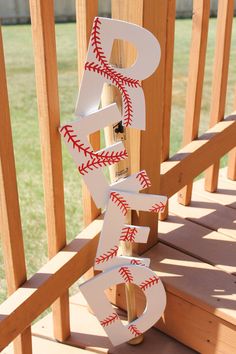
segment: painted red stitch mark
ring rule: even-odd
[[[83,152],[85,157],[89,157],[92,159],[78,167],[79,172],[83,175],[91,171],[95,168],[95,169],[116,163],[128,157],[127,151],[125,149],[120,151],[121,152],[116,152],[112,151],[111,153],[103,151],[102,153],[94,153],[90,147],[85,147],[83,143],[78,138],[76,133],[73,129],[71,125],[64,125],[60,130],[64,137],[67,137],[67,142],[72,142],[73,149],[77,149],[79,152]]]
[[[134,265],[146,266],[145,265],[145,264],[141,262],[141,261],[136,259],[132,259],[130,263]]]
[[[130,332],[134,335],[135,335],[135,337],[142,335],[142,332],[138,330],[136,325],[130,325],[128,328]]]
[[[110,74],[116,76],[116,77],[121,83],[126,84],[130,86],[135,86],[133,87],[141,86],[139,80],[134,79],[124,76],[120,73],[115,70],[108,62],[104,52],[101,45],[100,35],[101,23],[100,19],[97,16],[94,21],[94,26],[93,24],[91,43],[94,49],[93,50],[93,54],[94,52],[96,58],[106,69]]]
[[[93,62],[86,62],[85,66],[85,70],[91,71],[95,72],[109,80],[114,84],[115,84],[122,94],[122,98],[124,110],[124,124],[126,127],[132,125],[133,115],[132,102],[128,93],[125,86],[127,85],[130,87],[138,88],[136,87],[141,86],[139,80],[131,79],[133,78],[126,77],[116,71],[108,62],[101,45],[100,32],[101,26],[101,22],[99,18],[95,18],[91,38],[91,43],[93,47],[93,52],[96,58],[102,66],[99,65]]]
[[[116,321],[114,320],[118,320],[119,318],[117,314],[118,313],[113,312],[115,313],[113,313],[109,316],[104,319],[105,320],[100,321],[100,324],[104,327],[108,326],[109,325],[110,325]]]
[[[122,230],[122,232],[120,237],[120,241],[123,241],[134,242],[135,238],[136,235],[138,231],[136,227],[124,227]]]
[[[136,177],[139,181],[142,187],[142,188],[146,188],[151,186],[151,183],[149,177],[147,176],[146,171],[140,171],[136,176]]]
[[[109,72],[104,68],[93,62],[91,63],[86,62],[85,66],[85,70],[87,70],[95,72],[103,76],[107,79],[111,80],[112,83],[115,84],[120,91],[122,95],[122,100],[124,108],[124,123],[125,127],[127,127],[131,125],[133,119],[133,115],[132,102],[128,93],[128,92],[123,84],[119,82],[115,76],[111,76]]]
[[[128,203],[127,202],[123,197],[123,196],[116,192],[111,192],[110,196],[112,201],[113,202],[119,207],[124,216],[127,214],[129,207]]]
[[[109,158],[105,157],[107,156],[103,157],[102,158],[102,154],[85,163],[83,163],[79,166],[78,167],[79,172],[83,175],[91,171],[95,168],[95,169],[103,167],[114,164],[128,157],[126,150],[125,150],[118,153],[114,153],[114,155],[111,154]]]
[[[64,125],[60,130],[60,131],[63,135],[63,137],[67,137],[67,142],[71,142],[73,146],[73,149],[77,149],[79,153],[80,152],[84,152],[84,156],[88,156],[93,157],[94,153],[91,151],[90,147],[84,147],[84,144],[78,139],[77,138],[76,132],[73,130],[72,125]]]
[[[125,282],[125,283],[129,283],[133,282],[133,277],[131,272],[128,267],[121,267],[119,270],[119,272]]]
[[[157,276],[152,276],[154,277],[151,277],[140,284],[139,287],[144,291],[148,288],[158,283],[159,279]]]
[[[150,212],[154,212],[158,213],[159,212],[163,212],[165,208],[166,205],[161,202],[158,204],[154,204],[149,210]]]
[[[106,262],[113,258],[117,256],[118,250],[118,246],[115,246],[112,248],[107,252],[101,255],[95,259],[95,263],[98,264]]]

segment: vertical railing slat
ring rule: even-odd
[[[230,179],[235,181],[236,179],[236,148],[234,148],[234,149],[230,151],[228,161],[228,166],[227,177]],[[236,111],[236,89],[235,89],[234,106],[234,111]]]
[[[190,55],[190,59],[187,91],[184,130],[183,146],[187,144],[198,137],[198,133],[199,127],[201,106],[204,75],[206,53],[210,10],[210,0],[194,0],[193,5],[192,32],[192,37]],[[179,202],[184,205],[189,205],[192,193],[192,184],[189,184],[179,192],[178,199]]]
[[[162,130],[162,149],[161,162],[165,161],[169,159],[170,141],[171,114],[172,98],[173,69],[174,51],[174,40],[175,28],[176,6],[176,0],[169,0],[168,3],[167,13],[166,32],[166,47],[165,52],[169,54],[165,56],[165,69],[164,92],[164,106]],[[159,215],[159,220],[165,220],[168,215],[168,202],[165,211]]]
[[[13,145],[9,106],[7,86],[5,66],[1,26],[0,29],[0,113],[0,132],[1,132],[0,147],[0,222],[2,243],[6,277],[7,283],[8,293],[11,294],[26,281],[26,268],[20,212],[17,185]],[[31,330],[29,326],[23,333],[18,336],[14,342],[14,352],[17,354],[28,354],[32,353]]]
[[[234,148],[234,149],[230,151],[229,156],[228,168],[227,175],[228,178],[234,181],[236,180],[236,148]]]
[[[58,89],[58,81],[54,17],[54,4],[53,0],[30,0],[30,5],[32,28],[34,50],[35,64],[36,84],[38,103],[38,112],[40,132],[43,172],[46,220],[48,239],[48,250],[50,258],[54,256],[57,252],[65,246],[66,241],[64,198],[62,160],[61,143],[59,131],[60,119]],[[53,308],[54,334],[56,339],[62,341],[66,339],[70,334],[69,313],[69,302],[68,291],[54,303]]]
[[[152,2],[145,0],[120,0],[119,2],[114,0],[112,4],[113,8],[113,12],[117,18],[142,26],[154,34],[158,39],[162,49],[160,65],[154,74],[149,78],[145,80],[142,84],[146,101],[146,131],[139,131],[135,129],[127,130],[130,159],[130,174],[134,173],[142,169],[146,170],[151,181],[152,185],[147,192],[155,194],[160,193],[160,175],[162,118],[163,117],[164,83],[165,49],[167,13],[168,2],[164,2],[159,0]],[[135,225],[142,225],[149,226],[151,230],[147,244],[135,244],[134,253],[141,253],[154,245],[157,241],[157,217],[151,213],[132,211],[132,223]],[[128,65],[132,64],[135,58],[135,51],[129,46],[126,51],[127,57],[122,62]],[[155,156],[155,164],[150,156]]]
[[[212,126],[223,119],[224,115],[226,96],[228,75],[228,71],[230,50],[232,26],[232,22],[234,10],[234,1],[232,0],[224,1],[226,0],[219,0],[218,5],[217,33],[216,38],[216,44],[214,64],[213,75],[213,80],[211,104],[210,117],[210,126]],[[205,189],[210,192],[214,192],[217,188],[218,180],[218,176],[220,161],[216,161],[215,164],[209,167],[206,172],[205,181]]]
[[[175,19],[176,13],[176,0],[168,0],[167,17],[167,21],[166,26],[167,24],[166,35],[166,53],[169,53],[166,56],[165,68],[164,97],[164,107],[163,118],[162,139],[162,153],[161,160],[165,161],[169,159],[170,137],[171,110],[172,98],[172,92],[173,70],[174,48]]]
[[[76,0],[76,21],[77,25],[78,59],[78,74],[79,84],[81,83],[87,52],[88,45],[94,17],[98,15],[98,0]],[[83,206],[83,210],[84,226],[89,225],[100,213],[100,209],[97,208],[91,196],[89,191],[84,183],[82,183]],[[89,139],[95,151],[100,148],[100,131],[90,135]]]

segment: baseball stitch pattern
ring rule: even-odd
[[[116,71],[108,62],[104,52],[101,45],[100,32],[101,26],[101,22],[99,18],[95,18],[91,38],[91,44],[93,48],[93,52],[96,58],[101,65],[97,64],[93,62],[86,62],[85,66],[85,70],[91,71],[95,72],[109,80],[114,84],[115,84],[120,91],[122,95],[122,99],[124,108],[124,125],[127,127],[132,124],[133,116],[132,102],[127,90],[126,89],[126,85],[130,87],[136,88],[141,86],[139,80],[131,79],[133,78],[126,77]]]
[[[142,335],[142,332],[138,330],[137,326],[135,325],[130,325],[128,328],[131,333],[136,337]]]
[[[131,272],[128,267],[121,267],[119,270],[119,272],[121,276],[125,283],[132,283],[133,281],[133,277]]]
[[[106,262],[117,256],[118,250],[118,246],[114,246],[114,247],[110,249],[110,250],[96,258],[95,261],[96,264],[98,264]]]
[[[129,207],[129,206],[127,202],[123,197],[123,196],[116,192],[111,192],[110,197],[113,203],[117,205],[121,211],[124,216],[127,214]]]
[[[135,241],[135,237],[138,231],[136,227],[124,227],[122,230],[121,236],[120,237],[120,241],[124,241],[133,242]]]
[[[144,266],[146,265],[139,260],[133,259],[132,259],[130,263],[134,265],[137,265]]]
[[[100,321],[100,324],[104,327],[105,327],[112,324],[113,323],[120,318],[118,317],[117,313],[113,312],[115,313],[113,313],[109,316],[104,319],[105,320]]]
[[[151,183],[149,178],[147,174],[146,175],[146,171],[140,171],[136,176],[136,177],[139,181],[141,186],[143,189],[151,186]]]
[[[125,149],[119,152],[112,151],[111,153],[103,151],[102,153],[94,153],[90,147],[85,147],[83,143],[78,138],[76,133],[73,129],[72,125],[64,125],[60,130],[64,138],[67,138],[67,142],[71,142],[73,149],[77,149],[78,153],[83,153],[85,157],[91,158],[86,163],[82,163],[82,165],[78,167],[79,172],[83,175],[95,169],[107,166],[107,165],[111,165],[120,161],[128,157],[127,151]]]
[[[164,210],[166,205],[161,202],[158,204],[154,204],[149,210],[150,212],[154,212],[156,213],[165,211]]]
[[[151,277],[140,284],[139,287],[144,291],[154,285],[158,283],[159,279],[157,276],[152,276],[154,277]]]

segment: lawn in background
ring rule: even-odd
[[[20,202],[27,266],[29,276],[36,272],[47,260],[47,246],[45,224],[44,217],[43,194],[39,136],[37,114],[37,109],[31,31],[30,25],[10,26],[3,27],[4,44],[12,122],[13,135]],[[75,24],[58,24],[56,26],[61,117],[62,122],[73,120],[73,112],[78,89],[76,47],[76,31]],[[175,57],[173,91],[172,123],[171,132],[171,154],[175,153],[181,146],[188,68],[190,39],[191,41],[191,20],[176,20]],[[82,228],[81,188],[80,179],[72,159],[63,146],[63,159],[66,215],[67,237],[68,241],[74,238]],[[208,48],[204,86],[200,131],[202,132],[208,128],[214,46],[215,42],[215,36],[216,20],[211,18],[209,31]],[[236,80],[236,65],[232,65],[236,57],[236,32],[234,26],[227,98],[226,113],[232,112],[234,88]],[[6,288],[2,255],[0,246],[0,303],[6,296]]]

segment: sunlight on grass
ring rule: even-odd
[[[29,277],[35,272],[47,261],[47,243],[44,216],[42,177],[42,172],[40,154],[40,141],[38,127],[37,111],[31,29],[27,24],[20,26],[9,26],[3,27],[4,42],[13,133],[20,202],[28,273]],[[171,140],[171,155],[181,147],[183,122],[185,107],[186,88],[188,77],[188,71],[189,49],[191,37],[191,20],[176,20],[175,51]],[[57,24],[56,26],[59,78],[60,104],[62,122],[73,120],[73,112],[78,88],[76,46],[76,31],[75,24]],[[63,159],[66,215],[67,237],[69,242],[82,228],[81,195],[80,179],[73,161],[63,145]],[[212,19],[210,23],[208,50],[203,96],[201,133],[208,127],[214,45],[216,20]],[[232,112],[234,87],[236,76],[236,69],[231,57],[226,113]],[[6,288],[2,257],[0,253],[0,277],[1,281],[0,294],[0,302],[6,297]],[[232,46],[232,57],[235,58],[236,35],[234,27]]]

